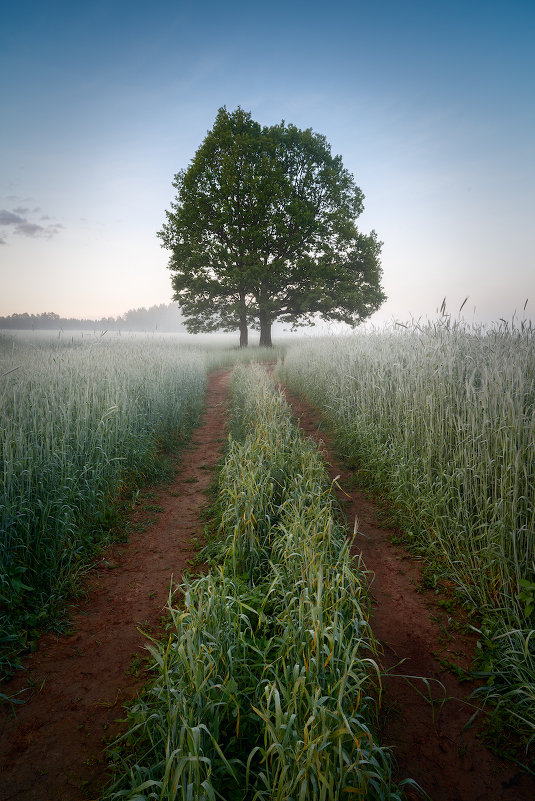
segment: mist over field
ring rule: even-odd
[[[404,801],[418,797],[531,801],[535,796],[535,106],[535,4],[518,1],[331,0],[188,2],[125,0],[87,4],[30,0],[3,10],[0,43],[4,121],[0,135],[0,797],[142,800],[339,800],[353,793],[368,801]]]

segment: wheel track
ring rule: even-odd
[[[355,519],[359,520],[359,532],[353,548],[356,556],[362,555],[365,568],[372,572],[373,613],[371,623],[374,634],[383,647],[382,667],[394,675],[384,678],[383,720],[380,738],[381,745],[392,746],[398,765],[398,779],[414,778],[434,801],[533,801],[535,797],[535,779],[515,766],[493,755],[478,739],[476,727],[462,731],[476,709],[470,696],[476,684],[462,683],[435,658],[435,654],[462,664],[467,670],[473,662],[476,640],[475,636],[451,632],[451,640],[444,642],[444,628],[448,618],[433,594],[420,592],[422,576],[416,560],[403,548],[390,542],[396,532],[381,525],[379,509],[365,494],[354,489],[353,474],[335,454],[331,439],[321,427],[321,414],[301,397],[282,386],[300,428],[323,448],[329,473],[339,486],[337,493],[352,530]],[[393,674],[420,677],[409,681]],[[420,795],[410,793],[408,797],[417,799]]]
[[[96,570],[91,571],[87,579],[87,597],[72,608],[72,636],[45,635],[41,638],[35,652],[26,661],[26,673],[21,672],[1,690],[10,697],[26,687],[30,676],[34,690],[25,704],[17,708],[17,715],[14,719],[5,705],[0,711],[0,800],[5,801],[84,801],[99,798],[108,776],[103,740],[112,741],[125,727],[116,720],[124,716],[123,705],[134,698],[147,678],[133,669],[145,654],[146,639],[139,629],[155,632],[160,630],[172,576],[176,583],[196,552],[193,538],[203,536],[201,512],[208,504],[206,490],[213,476],[213,469],[221,457],[226,421],[226,403],[230,370],[219,370],[209,375],[205,398],[205,409],[188,449],[183,452],[170,485],[158,490],[149,505],[160,507],[155,520],[145,532],[132,534],[127,543],[113,545],[104,552]],[[133,516],[137,520],[143,512],[142,506]]]

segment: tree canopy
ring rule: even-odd
[[[118,330],[152,332],[181,332],[185,329],[179,307],[176,303],[154,305],[149,308],[143,307],[129,310],[124,315],[116,317],[104,317],[97,320],[93,319],[65,318],[53,312],[47,312],[38,314],[16,313],[8,316],[0,317],[0,329],[39,330],[94,330]]]
[[[173,184],[177,192],[159,236],[171,254],[169,262],[175,299],[179,302],[189,331],[240,330],[240,345],[247,345],[249,325],[260,328],[260,345],[271,345],[271,327],[276,318],[295,326],[310,323],[318,314],[322,319],[357,325],[380,307],[385,298],[380,285],[381,273],[379,257],[381,246],[374,231],[366,235],[359,232],[354,222],[363,210],[363,194],[322,135],[283,123],[265,128],[251,118],[251,114],[239,108],[230,113],[223,106],[188,168],[176,174]]]

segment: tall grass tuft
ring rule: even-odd
[[[111,522],[113,504],[125,489],[154,475],[157,451],[183,439],[194,424],[202,404],[205,381],[205,355],[192,349],[179,351],[172,342],[135,338],[32,339],[1,336],[0,341],[0,454],[2,465],[0,480],[0,657],[0,668],[10,669],[14,655],[57,610],[68,587],[102,537],[102,527]]]
[[[154,683],[132,711],[133,726],[126,738],[129,746],[115,753],[122,774],[108,798],[215,799],[313,801],[347,798],[351,793],[367,799],[400,799],[403,794],[392,785],[390,755],[377,744],[374,728],[381,691],[373,636],[368,623],[368,602],[360,568],[350,555],[348,541],[338,521],[328,478],[318,449],[293,427],[289,409],[262,369],[236,369],[233,385],[233,437],[220,476],[218,506],[224,559],[207,575],[181,585],[182,607],[170,606],[174,623],[167,643],[151,647],[158,673]]]
[[[442,574],[452,580],[469,608],[478,610],[483,620],[481,631],[483,648],[482,673],[488,680],[487,693],[512,714],[529,739],[535,732],[535,445],[535,340],[533,328],[523,324],[518,330],[505,325],[487,331],[445,321],[436,324],[320,340],[288,350],[280,377],[324,411],[337,432],[340,448],[356,467],[361,480],[382,492],[396,508],[408,541],[426,553]]]

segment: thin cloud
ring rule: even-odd
[[[6,196],[6,199],[11,202],[19,202],[30,203],[35,202],[35,200],[32,196],[23,197],[19,195],[12,194]]]
[[[57,235],[65,227],[60,223],[54,223],[44,226],[31,220],[28,215],[34,213],[41,212],[40,207],[36,207],[32,210],[26,207],[18,206],[11,211],[6,209],[0,210],[0,226],[10,227],[12,233],[31,238],[38,237],[51,238]],[[49,215],[42,215],[40,221],[54,220]],[[1,244],[8,244],[3,237]]]
[[[28,222],[24,222],[16,226],[16,232],[24,235],[32,237],[38,235],[47,233],[46,229],[39,225],[34,223]]]
[[[5,210],[0,210],[0,225],[8,226],[11,225],[18,225],[22,224],[26,222],[25,218],[21,217],[20,215],[10,211],[3,209]]]

